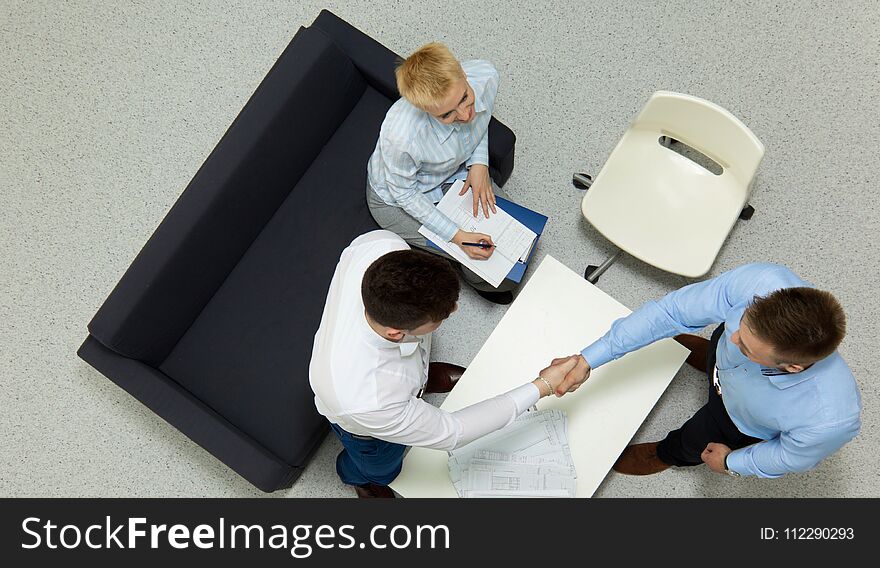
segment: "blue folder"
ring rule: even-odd
[[[506,278],[518,283],[520,282],[523,276],[540,237],[548,220],[548,217],[537,212],[497,196],[496,197],[496,205],[505,211],[531,230],[536,233],[537,237],[528,256],[524,262],[516,262]],[[430,240],[427,240],[428,245],[439,250],[443,250]]]

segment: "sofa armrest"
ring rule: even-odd
[[[501,188],[507,182],[514,168],[514,161],[516,137],[512,130],[493,117],[489,125],[489,148],[490,174],[494,182]]]
[[[284,462],[252,438],[240,430],[160,371],[133,359],[124,357],[108,349],[90,335],[76,353],[81,358],[136,398],[162,418],[227,465],[261,490],[268,492],[290,487],[302,472],[303,467],[293,466]],[[327,428],[313,436],[313,451],[318,447],[326,434]]]
[[[394,71],[401,58],[382,44],[362,32],[328,10],[322,10],[311,26],[322,31],[346,53],[370,85],[393,101],[399,98]],[[515,135],[509,128],[493,117],[489,126],[489,147],[490,173],[493,179],[499,186],[503,186],[511,175],[514,164]]]

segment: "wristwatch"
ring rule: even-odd
[[[742,476],[737,472],[728,468],[727,461],[727,456],[725,456],[724,461],[724,467],[727,474],[732,477],[737,478]]]

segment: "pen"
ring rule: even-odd
[[[479,247],[485,249],[494,247],[494,245],[492,244],[482,242],[478,243],[466,242],[461,242],[462,245]]]

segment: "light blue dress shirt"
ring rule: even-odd
[[[368,163],[368,181],[370,186],[385,203],[400,207],[410,215],[449,242],[458,230],[458,225],[434,206],[442,197],[441,185],[447,181],[466,178],[466,168],[473,164],[488,165],[488,127],[498,88],[499,76],[494,66],[485,60],[463,61],[462,67],[475,96],[475,117],[468,123],[443,124],[426,112],[417,108],[402,98],[392,105],[383,121],[376,147]]]
[[[858,434],[860,427],[860,394],[851,371],[837,351],[799,373],[788,373],[763,367],[749,360],[729,338],[738,330],[743,313],[755,296],[764,296],[778,289],[794,287],[813,287],[785,267],[771,264],[749,264],[722,274],[716,278],[684,287],[657,301],[650,301],[627,317],[615,321],[608,333],[581,352],[593,369],[660,339],[683,333],[698,331],[706,326],[723,322],[726,327],[716,351],[723,403],[731,419],[741,432],[765,441],[732,452],[727,459],[728,468],[742,475],[775,478],[790,472],[801,472],[811,469]]]

